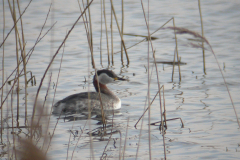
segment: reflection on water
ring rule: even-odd
[[[171,81],[172,73],[172,64],[175,47],[173,30],[160,30],[152,36],[158,38],[152,41],[156,57],[159,62],[158,67],[160,82],[165,87],[166,114],[168,120],[178,117],[182,118],[185,127],[181,128],[179,121],[172,121],[167,123],[166,137],[167,159],[238,159],[240,150],[239,133],[236,118],[215,60],[209,51],[206,51],[206,75],[203,74],[202,59],[202,50],[187,46],[188,40],[184,35],[178,36],[178,52],[184,65],[181,65],[182,82],[179,82],[178,69],[176,67],[173,82]],[[129,81],[108,85],[122,100],[122,106],[121,111],[108,118],[108,129],[106,133],[102,133],[101,117],[96,113],[90,114],[92,119],[88,120],[88,113],[50,116],[49,132],[54,134],[47,156],[51,159],[64,159],[72,157],[76,160],[80,157],[89,158],[93,152],[95,158],[103,157],[117,159],[124,154],[126,160],[136,156],[136,152],[139,146],[138,159],[149,159],[148,119],[145,115],[142,127],[134,128],[136,122],[142,114],[147,94],[148,80],[147,65],[148,41],[144,41],[138,45],[128,50],[130,62],[129,66],[122,66],[120,53],[114,54],[114,66],[108,66],[107,46],[104,32],[102,39],[102,48],[99,44],[101,36],[101,18],[100,5],[97,1],[92,4],[93,50],[97,69],[108,67],[117,74],[128,77]],[[234,101],[236,106],[240,105],[239,95],[240,81],[239,53],[240,49],[239,45],[240,35],[239,28],[240,4],[237,0],[229,2],[213,0],[209,1],[201,1],[205,36],[211,44],[222,67]],[[91,83],[94,71],[91,67],[89,48],[86,37],[86,32],[83,24],[81,20],[67,39],[65,46],[62,65],[54,102],[69,95],[82,92],[95,91]],[[58,21],[54,27],[54,32],[47,34],[35,48],[27,66],[28,71],[35,75],[37,85],[28,88],[28,116],[30,121],[34,98],[43,74],[49,63],[51,48],[55,52],[69,29],[80,13],[77,1],[66,4],[65,0],[54,3],[54,11],[53,22]],[[150,2],[149,22],[151,33],[174,16],[176,26],[200,32],[200,21],[197,1],[154,1]],[[23,17],[23,22],[25,30],[26,49],[29,50],[34,44],[44,21],[50,5],[48,1],[38,1],[31,4]],[[124,32],[133,35],[147,35],[141,4],[137,1],[125,2]],[[13,139],[13,135],[20,137],[28,137],[30,132],[27,128],[16,128],[12,130],[11,125],[12,121],[10,113],[16,115],[17,111],[16,106],[17,102],[9,100],[3,107],[4,130],[1,136],[2,141]],[[5,44],[5,79],[16,68],[15,53],[15,34],[11,33]],[[163,158],[163,150],[162,137],[157,126],[151,126],[151,152],[152,158]],[[62,54],[58,54],[51,68],[51,82],[45,107],[51,110],[52,101],[56,84]],[[20,116],[19,121],[21,127],[24,123],[25,110],[24,91],[24,85],[20,83]],[[155,99],[151,107],[151,122],[160,121],[159,99]],[[121,50],[120,39],[115,22],[113,24],[114,53]],[[154,97],[158,90],[155,70],[149,69],[153,74],[150,87],[150,98]],[[124,34],[125,45],[128,47],[142,40],[142,37],[132,36]],[[39,94],[39,100],[44,102],[50,78],[46,78],[43,83],[43,88]],[[5,36],[13,24],[10,12],[6,10],[5,16],[6,26]],[[7,158],[8,147],[5,143],[1,143],[0,158]],[[114,1],[117,17],[121,21],[121,4]],[[51,26],[50,18],[45,25],[44,34]],[[106,5],[106,14],[110,17],[110,5]],[[100,49],[102,50],[103,64],[100,64]],[[4,91],[5,96],[11,86],[7,86]],[[22,7],[27,5],[27,1],[21,2]],[[54,44],[49,41],[54,34]],[[110,18],[106,26],[110,26]],[[4,30],[2,24],[0,30]],[[23,76],[19,80],[24,81]],[[173,25],[169,23],[166,27]],[[4,8],[8,8],[7,3]],[[155,64],[150,63],[150,67]],[[237,107],[238,115],[240,111]],[[1,71],[0,78],[3,76]]]

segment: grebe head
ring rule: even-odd
[[[98,70],[97,72],[97,76],[95,75],[93,79],[93,83],[96,90],[98,93],[98,83],[99,81],[99,86],[100,90],[102,93],[106,93],[107,95],[106,90],[108,90],[109,91],[106,86],[106,84],[111,83],[117,80],[120,80],[125,81],[126,79],[121,78],[117,76],[114,72],[109,70],[104,69],[102,70]]]

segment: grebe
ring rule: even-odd
[[[127,80],[117,76],[114,72],[109,70],[104,69],[102,70],[97,70],[98,80],[97,80],[96,74],[93,79],[93,84],[95,88],[96,92],[84,92],[76,94],[71,95],[59,101],[54,105],[53,114],[60,114],[61,112],[74,113],[79,112],[88,111],[88,106],[89,106],[94,110],[101,110],[99,94],[99,90],[100,88],[102,103],[104,110],[116,110],[121,108],[121,100],[112,92],[107,88],[106,84],[113,82],[116,80],[123,80],[121,81]],[[99,80],[99,88],[98,87],[98,82]]]

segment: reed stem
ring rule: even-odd
[[[181,74],[180,65],[180,61],[178,52],[178,48],[177,37],[175,29],[174,31],[175,37],[175,41],[176,47],[175,45],[176,51],[178,65],[179,75],[179,81],[181,81]],[[173,25],[175,28],[175,21],[173,16]],[[175,63],[175,62],[176,61],[172,62]]]
[[[123,37],[121,33],[119,24],[117,18],[113,4],[112,0],[110,0],[111,4],[111,6],[115,19],[119,33],[120,37],[121,37],[121,41],[125,51],[125,53],[127,60],[127,64],[128,66],[130,62],[129,59],[127,51],[124,40],[123,41]]]
[[[202,37],[204,37],[204,33],[203,24],[202,16],[201,7],[200,0],[198,0],[198,4],[200,17],[201,27],[201,33]],[[204,41],[202,41],[202,46],[203,60],[203,69],[205,75],[206,73],[205,58],[205,52],[204,45]]]
[[[107,49],[108,61],[108,65],[110,65],[110,56],[109,49],[108,34],[107,21],[106,17],[106,13],[105,0],[103,0],[103,8],[104,18],[105,26],[106,40]]]
[[[2,51],[3,55],[2,56],[2,84],[4,84],[4,73],[5,67],[4,69],[5,64],[4,66],[5,54],[5,46],[3,43]],[[5,7],[4,0],[2,1],[3,5],[3,11],[2,9],[3,13],[3,40],[5,37]],[[1,131],[0,129],[1,135],[1,144],[3,144],[3,136],[2,138],[3,134],[3,109],[2,107],[0,108],[1,110]],[[4,88],[2,88],[1,93],[1,106],[3,105],[3,94],[4,94],[3,92]]]

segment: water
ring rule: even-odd
[[[185,127],[181,128],[180,120],[169,121],[165,137],[166,143],[167,159],[238,159],[240,155],[239,127],[225,86],[215,60],[211,52],[206,51],[206,75],[203,74],[202,59],[202,50],[187,46],[189,36],[183,35],[178,35],[179,44],[178,49],[182,62],[187,63],[181,66],[182,79],[179,83],[177,67],[176,69],[173,82],[171,81],[172,65],[158,64],[160,82],[165,88],[165,94],[167,119],[182,117]],[[121,137],[119,133],[113,134],[105,153],[108,159],[119,159],[120,136],[122,140],[121,145],[123,146],[127,134],[125,154],[125,159],[135,159],[137,149],[139,145],[140,123],[135,130],[134,125],[142,114],[146,98],[148,85],[146,68],[148,64],[147,59],[148,42],[146,41],[128,50],[130,65],[126,66],[126,58],[122,67],[119,53],[114,54],[114,64],[111,68],[114,72],[130,80],[126,82],[120,82],[109,86],[122,100],[122,112],[114,117],[115,130],[121,131]],[[239,98],[240,76],[238,63],[240,59],[239,53],[240,49],[239,45],[240,35],[239,29],[240,3],[236,1],[211,0],[201,2],[205,36],[211,44],[223,71],[239,116],[240,112],[239,107],[240,103]],[[85,29],[81,19],[70,35],[65,45],[62,66],[56,94],[55,102],[69,95],[94,89],[91,83],[94,71],[91,67]],[[43,31],[44,34],[56,20],[57,22],[52,33],[48,33],[36,47],[30,59],[27,67],[36,77],[37,85],[28,88],[29,98],[28,110],[31,114],[33,100],[44,72],[49,64],[50,58],[57,50],[67,32],[80,14],[77,2],[58,1],[53,4],[54,12],[54,18],[48,20]],[[90,160],[90,139],[87,132],[100,126],[94,116],[91,121],[81,120],[71,121],[60,119],[57,125],[47,156],[52,159],[70,159],[76,143],[73,159],[85,158]],[[171,18],[174,17],[176,26],[183,27],[200,33],[201,27],[197,1],[155,1],[150,1],[150,32],[153,32]],[[33,46],[44,22],[50,5],[50,1],[38,1],[31,3],[23,17],[25,38],[27,42],[27,51]],[[125,24],[124,32],[137,35],[147,35],[147,32],[140,1],[127,1],[125,5]],[[99,57],[100,49],[101,14],[99,1],[94,1],[91,7],[92,14],[94,53],[96,65],[98,69],[107,67],[106,42],[105,34],[103,34],[103,66],[101,66]],[[173,30],[162,30],[153,35],[159,39],[153,41],[153,47],[156,52],[156,58],[160,61],[172,61],[175,46]],[[14,34],[12,32],[5,44],[5,79],[16,66]],[[157,126],[151,126],[151,152],[152,158],[159,159],[164,157],[162,138]],[[139,159],[149,159],[148,136],[148,120],[145,116],[142,128],[140,145],[138,155]],[[47,105],[51,106],[54,90],[52,89],[57,80],[59,66],[63,50],[61,49],[52,66],[52,79]],[[94,156],[97,160],[101,156],[108,141],[109,135],[104,140],[95,135],[92,139]],[[159,100],[157,97],[151,108],[151,122],[156,122],[160,120]],[[114,52],[120,51],[120,37],[115,23],[113,23],[114,31]],[[154,97],[158,89],[155,68],[152,75],[150,97]],[[125,45],[128,47],[140,41],[142,37],[124,35]],[[44,100],[48,86],[48,81],[51,74],[48,72],[39,96],[39,100]],[[6,3],[6,34],[12,25],[12,20]],[[49,133],[52,132],[57,121],[58,116],[51,116]],[[114,4],[119,22],[121,19],[121,2]],[[20,105],[20,124],[23,125],[24,111],[24,105]],[[6,159],[7,146],[2,145],[1,157]],[[106,10],[108,18],[108,30],[110,25],[110,14],[109,3]],[[20,98],[24,98],[24,91],[23,84],[21,84]],[[27,5],[28,1],[21,1],[22,10]],[[78,142],[82,128],[84,133]],[[4,130],[4,139],[6,140],[7,130]],[[147,2],[144,7],[147,12]],[[5,107],[3,116],[7,112]],[[167,26],[172,26],[172,21]],[[0,36],[2,42],[2,31]],[[15,100],[13,106],[17,105]],[[8,100],[8,107],[11,101]],[[153,61],[152,56],[149,61]],[[21,99],[21,104],[25,103]],[[24,137],[23,133],[19,134]],[[150,63],[150,67],[154,64]]]

